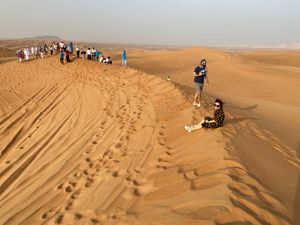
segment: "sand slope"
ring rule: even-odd
[[[210,85],[205,87],[205,92],[212,96],[221,98],[226,102],[225,109],[227,116],[226,125],[221,131],[227,138],[226,149],[232,154],[238,156],[244,166],[269,189],[275,192],[288,204],[293,216],[293,224],[300,224],[300,171],[299,166],[300,144],[300,106],[300,93],[298,89],[300,81],[300,52],[285,52],[281,51],[261,52],[254,51],[248,52],[226,52],[214,49],[187,49],[176,52],[162,52],[161,57],[159,52],[137,53],[132,53],[133,59],[131,63],[133,67],[149,71],[164,77],[171,75],[172,80],[188,93],[193,93],[193,82],[192,75],[193,69],[201,58],[206,58],[208,62],[208,71]]]
[[[241,162],[230,149],[230,141],[237,131],[229,125],[224,129],[197,132],[190,134],[184,132],[183,127],[186,123],[198,121],[211,110],[212,98],[206,97],[205,109],[198,110],[191,107],[189,97],[177,88],[173,83],[138,70],[107,66],[85,61],[77,60],[67,65],[60,65],[57,58],[53,57],[21,64],[13,62],[0,65],[1,98],[0,133],[0,224],[219,224],[292,224],[293,210],[281,197],[266,188]],[[299,161],[293,160],[295,166]]]

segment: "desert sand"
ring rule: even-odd
[[[298,86],[300,82],[300,52],[227,52],[223,50],[198,48],[173,51],[162,50],[156,51],[134,50],[128,52],[128,68],[122,68],[117,60],[110,66],[78,59],[64,66],[59,64],[58,56],[49,57],[20,64],[14,61],[0,64],[0,224],[110,224],[127,225],[132,224],[216,225],[265,224],[277,225],[300,224],[300,94]],[[200,121],[204,115],[212,114],[212,104],[217,96],[225,101],[226,120],[223,127],[215,130],[201,130],[188,134],[182,126]],[[204,107],[192,108],[193,80],[192,71],[202,57],[207,59],[210,85],[205,87]],[[169,74],[171,81],[165,79]]]

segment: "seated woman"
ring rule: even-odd
[[[104,55],[102,54],[99,60],[100,63],[103,63],[105,59]]]
[[[86,51],[82,51],[81,54],[83,59],[87,58],[86,57]]]
[[[108,56],[104,61],[105,64],[112,64],[112,62],[110,58],[110,56]]]
[[[213,118],[211,117],[206,116],[200,123],[189,126],[185,126],[185,130],[190,133],[194,130],[201,129],[202,127],[205,128],[217,128],[222,126],[224,121],[225,117],[223,110],[223,104],[222,100],[218,99],[216,99],[214,105],[214,109],[215,109]]]

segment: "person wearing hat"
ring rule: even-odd
[[[201,101],[203,89],[205,79],[208,85],[209,83],[207,75],[207,71],[206,60],[204,59],[202,59],[200,63],[201,64],[194,68],[194,74],[195,92],[197,93],[195,93],[193,105],[199,107],[201,106]]]

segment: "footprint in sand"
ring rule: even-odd
[[[94,168],[94,164],[95,163],[91,162],[88,164],[89,168],[93,169]]]
[[[165,138],[165,135],[163,131],[160,131],[159,134],[159,136],[163,138],[164,136]]]
[[[85,183],[85,187],[88,188],[91,186],[94,181],[95,180],[91,178],[87,178],[87,182]]]
[[[95,139],[99,139],[103,134],[102,130],[101,132],[101,128],[101,127],[98,128],[98,132],[99,130],[100,132],[99,132],[95,135]]]
[[[72,201],[68,203],[65,207],[65,209],[66,211],[71,210],[72,206],[73,206],[73,202]]]
[[[158,138],[158,142],[161,146],[165,146],[167,141],[167,139],[165,138],[160,137],[162,138]]]
[[[120,142],[118,143],[114,146],[118,149],[122,147],[123,145],[124,144]]]
[[[137,196],[135,197],[141,196],[154,190],[153,182],[141,177],[142,175],[143,169],[141,168],[136,168],[134,169],[130,169],[126,171],[127,179],[126,177],[127,182],[127,186],[130,188],[126,191],[125,190],[123,197],[127,199],[131,199],[132,197]],[[125,173],[125,171],[121,171],[124,173]]]
[[[80,178],[82,175],[82,173],[81,172],[77,172],[72,175],[76,178]]]
[[[48,217],[48,213],[47,212],[42,215],[42,219],[47,219]]]
[[[161,155],[158,157],[158,162],[168,163],[173,162],[173,161],[172,157],[168,154],[165,153]]]
[[[170,156],[172,155],[171,151],[165,151],[165,155],[166,153],[169,157]]]
[[[86,168],[84,171],[83,169],[83,174],[86,176],[90,175],[89,174],[89,172]]]
[[[62,214],[63,215],[59,215],[56,220],[56,223],[61,224],[63,220],[64,215]]]
[[[153,183],[148,181],[144,179],[137,179],[133,181],[134,186],[135,186],[133,190],[133,194],[136,196],[141,196],[146,194],[149,193],[154,190],[154,188]]]
[[[123,169],[119,170],[117,170],[114,172],[112,174],[113,177],[118,177],[123,176],[127,174],[127,171]]]
[[[102,168],[101,164],[97,163],[94,168],[96,172],[100,172],[101,166]]]
[[[78,198],[81,193],[81,191],[79,188],[78,190],[74,192],[71,196],[71,200],[72,199],[74,200]]]
[[[156,168],[159,169],[167,170],[169,166],[168,164],[164,163],[165,164],[160,163],[156,165]]]
[[[99,224],[101,222],[96,218],[91,218],[90,221],[94,224]]]
[[[72,181],[74,180],[70,181],[69,180],[69,184],[74,188],[75,188],[77,184],[76,181]]]
[[[88,157],[84,160],[89,163],[90,161],[91,163],[91,159]]]
[[[65,188],[65,192],[69,193],[72,192],[72,187],[70,186],[68,186]]]
[[[75,213],[74,215],[75,219],[79,220],[83,218],[83,216],[79,213]]]
[[[183,173],[184,178],[189,181],[192,181],[198,178],[198,175],[197,175],[195,170],[193,169],[194,170],[190,170]]]
[[[53,209],[48,210],[47,212],[43,213],[41,217],[43,218],[41,219],[47,219],[53,216],[54,214],[54,213]]]
[[[57,185],[57,189],[63,189],[64,185],[64,183],[61,183],[58,187]]]

